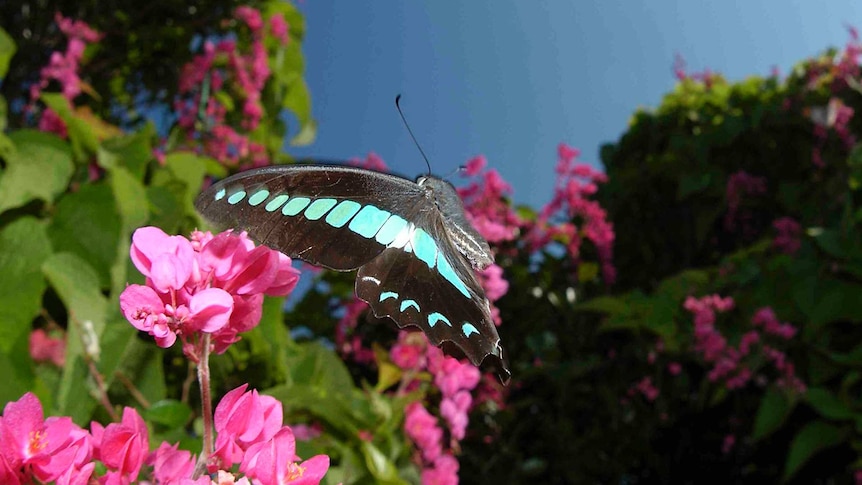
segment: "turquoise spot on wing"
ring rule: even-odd
[[[242,190],[241,190],[237,192],[228,197],[228,202],[233,205],[239,202],[245,198],[246,194],[246,192]]]
[[[400,309],[400,311],[403,312],[408,308],[412,306],[413,307],[415,308],[417,312],[421,310],[418,304],[415,300],[410,299],[406,299],[401,302]]]
[[[306,210],[304,214],[307,219],[312,220],[318,220],[331,209],[336,205],[337,201],[331,198],[322,198],[314,201]]]
[[[350,230],[363,237],[370,238],[374,236],[380,229],[391,215],[389,212],[381,210],[375,206],[371,205],[366,205],[357,213],[348,226]]]
[[[444,255],[441,254],[437,261],[437,268],[439,273],[466,297],[470,299],[470,293],[466,286],[451,267]]]
[[[443,321],[447,326],[452,327],[451,322],[443,315],[437,312],[435,312],[428,315],[428,322],[429,326],[433,328],[438,322]]]
[[[376,241],[381,244],[386,245],[390,244],[401,232],[409,224],[406,220],[396,215],[392,215],[383,225],[376,234]]]
[[[256,192],[249,197],[248,201],[250,205],[254,206],[258,205],[264,201],[269,197],[269,191],[265,189],[261,189]]]
[[[411,245],[416,257],[425,262],[430,268],[434,267],[437,255],[437,248],[433,238],[429,235],[424,230],[417,228],[414,232],[412,243]]]
[[[275,197],[264,207],[267,212],[272,212],[276,210],[289,199],[289,195],[282,194]]]
[[[288,216],[294,216],[300,213],[310,203],[310,199],[306,197],[297,197],[290,200],[282,209],[282,214]]]
[[[226,190],[223,188],[216,192],[215,199],[216,201],[221,200],[226,194]]]
[[[358,212],[361,206],[359,203],[349,200],[344,200],[335,207],[326,217],[325,222],[331,226],[336,228],[340,228]]]
[[[389,291],[385,291],[380,294],[379,301],[381,302],[389,298],[396,299],[398,298],[398,293]]]
[[[477,328],[468,322],[464,322],[462,325],[462,330],[465,336],[469,338],[469,336],[473,333],[479,334],[479,331],[476,329]]]

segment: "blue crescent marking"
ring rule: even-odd
[[[421,311],[419,306],[417,302],[414,300],[410,299],[406,299],[401,302],[400,309],[400,311],[403,312],[408,308],[412,306],[413,307],[415,308],[417,312]]]
[[[452,327],[451,322],[443,315],[437,312],[435,312],[428,315],[428,322],[429,326],[433,328],[439,321],[443,321],[447,326]]]
[[[215,195],[215,200],[217,201],[223,199],[226,194],[226,190],[223,188],[222,187]]]
[[[476,328],[475,326],[468,322],[464,322],[462,325],[462,330],[465,336],[469,338],[469,336],[473,333],[479,334],[479,332]]]
[[[385,291],[380,294],[379,299],[380,302],[390,298],[395,299],[397,299],[399,295],[397,293],[389,291]]]

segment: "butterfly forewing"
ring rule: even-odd
[[[388,213],[409,217],[411,207],[404,201],[418,201],[425,192],[410,181],[386,174],[346,167],[293,165],[262,168],[246,171],[214,184],[198,197],[195,204],[202,216],[216,226],[244,230],[257,242],[313,264],[341,271],[353,270],[377,256],[385,248],[372,237],[377,224]]]

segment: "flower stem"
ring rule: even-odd
[[[209,361],[210,349],[210,335],[207,333],[202,333],[198,355],[199,357],[197,367],[198,377],[201,393],[202,416],[203,422],[203,447],[193,476],[196,478],[200,476],[206,468],[210,456],[214,450],[214,441],[213,414],[211,394]]]

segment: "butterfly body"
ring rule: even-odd
[[[486,240],[467,222],[462,203],[453,186],[444,180],[430,176],[421,177],[415,182],[391,175],[352,167],[313,165],[289,165],[261,168],[243,172],[216,183],[201,194],[195,204],[201,214],[214,225],[245,230],[254,239],[295,258],[338,271],[358,270],[355,288],[357,296],[367,302],[376,316],[392,318],[399,327],[413,325],[421,328],[435,345],[452,342],[477,366],[489,356],[501,380],[508,381],[509,374],[496,328],[491,318],[489,303],[472,269],[484,269],[494,261]]]

